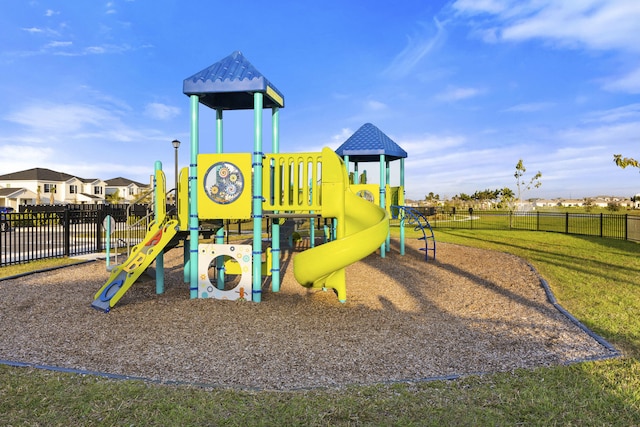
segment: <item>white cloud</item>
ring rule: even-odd
[[[528,103],[518,104],[508,108],[502,111],[509,112],[526,112],[524,113],[532,112],[536,112],[544,110],[550,108],[556,104],[549,102],[534,102],[532,103]]]
[[[423,136],[398,139],[397,144],[413,156],[417,156],[424,154],[432,153],[435,151],[446,151],[461,146],[466,142],[466,138],[461,135],[440,135],[428,134]]]
[[[30,27],[27,28],[21,28],[23,29],[21,30],[34,35],[43,35],[49,37],[58,37],[61,35],[60,32],[50,28]]]
[[[59,48],[72,46],[73,42],[69,41],[53,41],[44,46],[46,47],[44,48]]]
[[[374,100],[368,100],[365,104],[365,109],[369,111],[383,111],[388,109],[388,106],[382,102]]]
[[[455,87],[451,87],[446,90],[436,95],[436,99],[449,102],[453,102],[474,97],[479,95],[483,93],[484,91],[480,89],[473,88]]]
[[[625,147],[636,152],[637,148],[638,135],[640,135],[640,120],[636,121],[623,122],[591,127],[577,127],[563,131],[559,136],[566,142],[584,146],[588,144],[594,144],[609,147],[615,151],[621,151],[616,148]]]
[[[354,131],[349,128],[342,128],[338,134],[331,135],[331,139],[332,145],[338,144],[339,145],[346,141],[347,139],[353,135]]]
[[[180,114],[180,109],[176,107],[171,106],[160,103],[150,103],[146,105],[144,114],[148,117],[158,120],[168,120],[174,118]]]
[[[498,14],[504,12],[508,5],[502,0],[459,0],[454,3],[453,7],[459,11],[467,13],[485,13]]]
[[[50,9],[47,9],[45,13],[45,16],[50,17],[58,14],[61,13]]]
[[[632,52],[640,52],[640,44],[632,34],[640,35],[640,2],[633,0],[593,0],[571,1],[543,0],[497,0],[491,1],[457,0],[452,7],[462,14],[471,15],[492,15],[496,20],[482,21],[478,32],[489,33],[502,40],[519,41],[538,39],[557,42],[561,47],[579,48],[583,47],[599,50],[620,50]]]
[[[635,94],[640,94],[640,68],[636,68],[636,69],[621,77],[615,78],[610,78],[604,85],[604,89],[614,92],[619,92]]]
[[[611,109],[593,112],[588,115],[585,122],[615,122],[633,120],[640,121],[640,103],[635,103]]]
[[[105,6],[106,8],[106,14],[115,14],[118,12],[115,10],[115,6],[114,2],[108,1]]]
[[[84,104],[38,104],[36,105],[31,105],[11,113],[4,117],[8,121],[20,124],[30,129],[45,132],[52,132],[66,135],[77,132],[82,129],[88,126],[93,126],[101,128],[110,126],[120,119],[112,113],[99,107]]]
[[[440,45],[445,35],[444,27],[442,23],[434,18],[434,22],[436,30],[434,35],[428,36],[421,34],[411,37],[409,35],[407,44],[403,50],[393,59],[391,63],[382,73],[393,78],[401,78],[406,76],[411,73],[419,62],[436,47]],[[425,24],[423,31],[425,33],[429,30]]]

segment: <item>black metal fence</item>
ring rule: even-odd
[[[140,219],[151,216],[152,212],[147,205],[80,205],[50,206],[23,206],[20,213],[0,213],[0,266],[15,264],[46,258],[65,257],[102,252],[106,246],[107,237],[103,222],[108,214],[116,220],[109,240],[114,248],[134,245],[142,241],[146,232],[147,220],[135,225]],[[430,208],[417,208],[428,218],[432,228],[516,230],[544,231],[619,239],[640,242],[640,215],[538,212],[472,211],[443,211]]]
[[[45,258],[65,257],[102,252],[105,248],[108,237],[114,248],[134,245],[142,241],[146,232],[147,221],[136,222],[152,212],[146,205],[131,206],[127,205],[76,205],[54,206],[41,205],[43,206],[22,206],[19,213],[0,213],[0,266],[22,263]],[[108,214],[114,219],[111,235],[107,236],[103,223]]]
[[[594,236],[640,242],[640,215],[595,213],[545,212],[533,211],[527,212],[462,210],[464,211],[442,211],[431,208],[419,208],[427,217],[433,228],[483,229],[544,231],[589,236]]]

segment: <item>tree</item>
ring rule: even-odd
[[[623,158],[621,154],[614,154],[614,161],[618,167],[625,168],[629,166],[637,168],[640,168],[640,162],[637,160],[633,158],[629,158],[625,157]]]
[[[517,192],[517,199],[520,205],[522,198],[522,194],[532,188],[539,188],[542,184],[540,180],[543,174],[539,171],[527,182],[523,177],[526,171],[522,158],[521,160],[520,158],[516,166],[516,170],[513,176],[516,178]]]
[[[105,198],[108,202],[114,204],[120,202],[119,189],[116,189],[115,191],[111,193],[106,195]]]
[[[476,201],[481,208],[485,207],[486,203],[495,203],[499,198],[500,190],[492,190],[486,189],[482,191],[476,191],[471,197],[472,200]]]
[[[590,212],[592,209],[594,205],[594,200],[591,198],[584,198],[583,202],[583,206],[586,212]]]
[[[514,205],[515,196],[514,191],[507,187],[503,187],[505,188],[501,189],[499,194],[500,196],[500,201],[498,206],[501,208],[506,208],[513,209]]]
[[[425,196],[425,201],[430,202],[437,202],[441,199],[440,198],[439,194],[434,194],[433,192],[429,192],[429,194]]]

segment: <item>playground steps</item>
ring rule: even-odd
[[[414,231],[421,231],[423,236],[417,239],[425,242],[425,247],[419,249],[425,252],[425,260],[429,261],[429,252],[433,253],[431,258],[435,260],[436,254],[436,242],[433,230],[427,218],[420,212],[408,206],[402,206],[394,205],[391,207],[400,211],[404,211],[404,216],[401,221],[405,221],[404,225],[414,226]]]

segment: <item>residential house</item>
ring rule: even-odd
[[[132,203],[138,200],[146,192],[150,189],[150,184],[144,184],[122,177],[117,177],[106,181],[106,195],[110,196],[117,193],[118,203]]]
[[[560,201],[560,205],[564,207],[582,207],[584,204],[584,199],[563,199]]]
[[[594,206],[605,208],[611,205],[616,205],[623,208],[633,208],[633,203],[630,198],[623,197],[609,196],[597,196],[593,202]]]
[[[106,182],[100,179],[86,179],[44,168],[34,168],[0,176],[0,206],[12,207],[17,211],[20,205],[39,204],[100,204],[105,203],[106,187]]]
[[[10,207],[16,210],[19,205],[30,204],[36,197],[35,193],[25,188],[13,188],[9,187],[7,188],[0,188],[0,207]]]
[[[560,202],[558,199],[535,199],[532,201],[533,207],[534,209],[539,208],[544,208],[555,207],[559,206]]]

